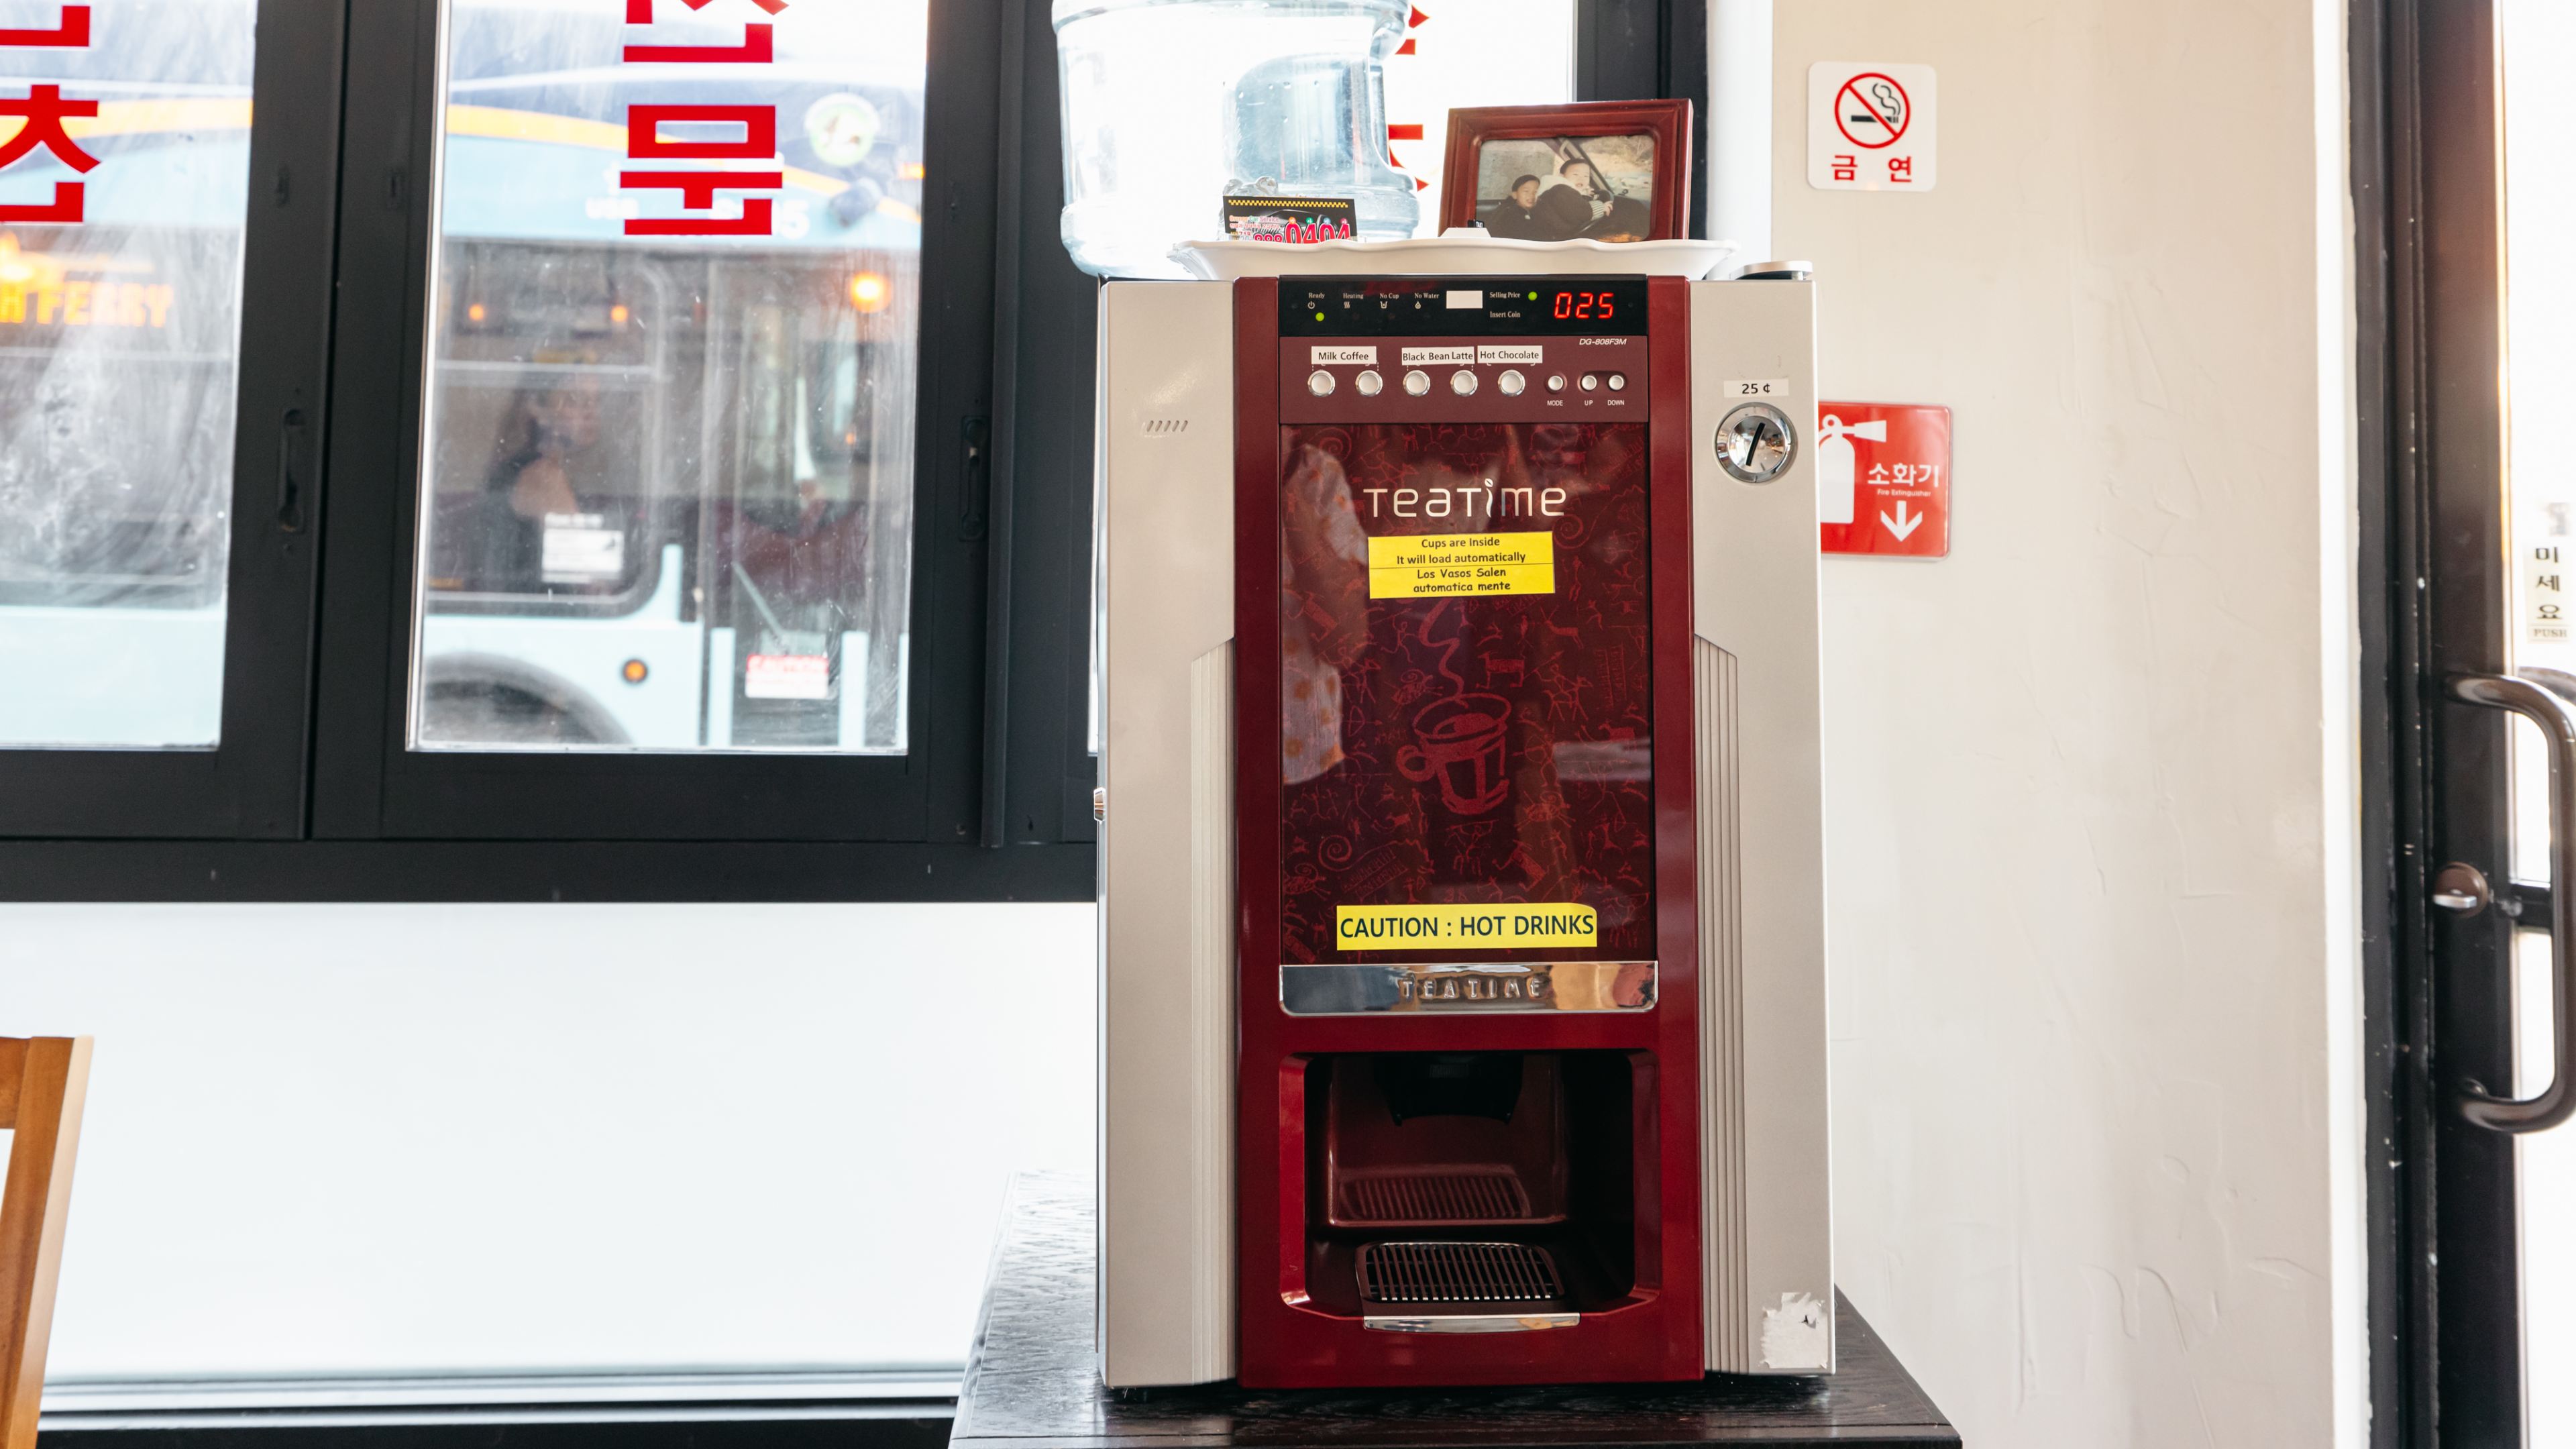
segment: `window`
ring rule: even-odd
[[[419,575],[409,736],[413,749],[906,752],[927,0],[769,6],[531,8],[508,0],[458,0],[451,11]]]
[[[904,0],[413,0],[390,13],[353,16],[353,49],[397,65],[434,107],[389,90],[352,102],[351,135],[427,186],[394,217],[372,210],[342,250],[342,328],[401,342],[337,359],[330,549],[389,559],[383,572],[330,570],[323,585],[313,814],[316,837],[386,841],[597,842],[592,858],[626,843],[862,843],[933,851],[824,871],[826,894],[960,889],[1071,895],[1089,874],[1081,850],[983,853],[984,749],[985,576],[998,543],[983,526],[991,394],[997,32],[992,10]],[[810,861],[785,877],[652,866],[653,890],[806,893]]]
[[[317,0],[0,0],[0,457],[0,791],[0,836],[288,837],[297,831],[307,682],[312,488],[329,317],[331,185],[339,137],[334,13]]]
[[[13,162],[0,169],[0,678],[0,746],[206,749],[220,739],[228,511],[234,434],[254,18],[251,0],[205,0],[191,4],[0,7],[0,115],[14,116]]]

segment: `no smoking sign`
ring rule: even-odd
[[[1809,183],[1817,189],[1902,192],[1930,190],[1937,181],[1937,114],[1935,76],[1931,66],[1899,63],[1819,62],[1810,67],[1809,124]]]

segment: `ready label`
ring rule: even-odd
[[[1458,595],[1550,594],[1556,592],[1553,534],[1549,532],[1490,533],[1371,536],[1368,541],[1371,599],[1436,597]]]
[[[1441,904],[1389,906],[1337,905],[1335,931],[1337,945],[1344,950],[1480,950],[1539,947],[1588,949],[1596,947],[1597,911],[1579,903],[1480,905]]]

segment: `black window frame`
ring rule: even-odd
[[[0,900],[1090,900],[1094,892],[1089,732],[1095,280],[1072,267],[1058,236],[1062,183],[1056,49],[1047,0],[931,0],[910,753],[902,758],[427,753],[404,748],[414,540],[441,36],[439,0],[262,0],[253,196],[281,165],[296,181],[275,210],[254,204],[245,324],[223,749],[207,753],[0,751]],[[1705,0],[1576,0],[1576,97],[1586,100],[1705,94]],[[274,499],[283,448],[314,475],[303,487],[301,533],[278,527]],[[309,422],[302,436],[252,426],[292,408]]]

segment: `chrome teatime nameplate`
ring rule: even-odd
[[[1657,964],[1651,960],[1505,963],[1369,963],[1283,964],[1280,969],[1280,1001],[1286,1013],[1303,1016],[1372,1014],[1386,1012],[1615,1012],[1651,1010],[1657,999]]]

